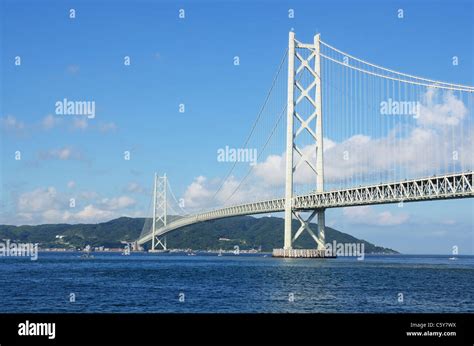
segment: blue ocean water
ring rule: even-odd
[[[279,259],[261,255],[237,255],[227,254],[223,256],[200,254],[193,256],[170,254],[133,254],[129,256],[110,253],[94,253],[94,259],[81,259],[78,253],[40,253],[37,261],[32,261],[28,258],[0,258],[0,312],[315,312],[474,312],[474,256],[458,256],[456,260],[450,260],[448,256],[425,256],[406,255],[384,256],[367,256],[361,261],[354,258],[342,258],[321,260],[311,259]],[[75,294],[75,302],[70,301],[71,294]]]

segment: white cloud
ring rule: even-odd
[[[4,131],[18,134],[37,129],[48,130],[58,127],[62,124],[68,123],[73,130],[81,130],[83,131],[88,129],[98,131],[102,133],[113,132],[117,130],[118,126],[113,122],[104,122],[94,126],[90,126],[87,117],[79,116],[72,118],[68,118],[68,121],[64,121],[63,117],[52,114],[48,114],[37,123],[33,125],[20,121],[12,115],[8,115],[0,119],[0,128]],[[69,122],[70,119],[72,123]]]
[[[25,129],[25,124],[17,119],[13,116],[11,115],[7,115],[7,116],[0,119],[0,124],[3,130],[11,132],[19,132]]]
[[[265,181],[272,185],[282,185],[285,180],[285,172],[286,162],[285,160],[286,152],[281,155],[272,155],[268,156],[264,162],[258,163],[254,168],[255,176],[265,179]]]
[[[110,122],[100,123],[99,125],[95,126],[89,126],[89,121],[87,117],[80,117],[74,119],[72,126],[73,129],[82,130],[90,129],[91,130],[97,130],[102,133],[112,132],[116,131],[118,127],[117,126],[114,122]]]
[[[390,226],[399,225],[404,223],[408,221],[409,215],[403,213],[399,214],[394,214],[389,211],[377,212],[374,211],[373,207],[369,206],[358,206],[356,207],[349,207],[343,208],[343,214],[345,219],[352,223],[357,224],[380,226]]]
[[[440,93],[436,88],[429,88],[423,97],[421,105],[420,116],[418,120],[420,124],[430,126],[457,126],[465,117],[468,111],[463,102],[451,92]]]
[[[55,159],[60,160],[80,160],[84,159],[82,153],[70,147],[62,147],[64,148],[52,149],[45,152],[40,152],[39,157],[40,159],[47,160]]]
[[[446,221],[444,218],[441,222],[441,224],[446,225],[453,225],[457,224],[457,221],[452,219],[447,219]]]
[[[57,191],[54,187],[49,187],[45,188],[39,188],[29,192],[26,192],[20,195],[18,201],[18,208],[19,212],[26,213],[42,211],[52,208],[60,208],[62,203],[61,199]]]
[[[189,208],[203,207],[212,203],[211,197],[212,199],[213,192],[206,186],[207,180],[204,176],[199,176],[188,186],[184,194],[185,205]]]
[[[104,133],[108,132],[112,132],[116,131],[117,127],[117,125],[113,122],[109,122],[107,123],[101,123],[99,126],[99,131]]]
[[[42,213],[42,223],[63,223],[71,221],[73,215],[70,211],[64,210],[63,211],[55,209],[50,209],[43,212]]]
[[[50,114],[43,118],[43,119],[41,123],[42,128],[46,130],[53,128],[61,122],[61,119],[56,116]]]
[[[75,215],[75,219],[82,222],[96,222],[109,220],[117,216],[115,212],[107,210],[100,209],[92,205],[87,205],[86,207]]]
[[[71,189],[75,187],[76,185],[75,181],[70,181],[67,183],[67,187]]]
[[[97,192],[93,191],[82,191],[79,195],[81,199],[87,200],[91,200],[99,198],[99,194]]]
[[[216,192],[220,186],[221,182],[217,179],[211,180],[199,175],[187,188],[183,196],[185,205],[188,212],[193,209],[197,211],[208,208],[220,207],[224,205],[231,205],[249,202],[257,200],[270,199],[274,196],[271,186],[262,181],[260,184],[244,184],[237,188],[241,181],[232,176],[227,179],[216,195]]]
[[[28,223],[33,223],[33,214],[31,213],[27,213],[19,212],[16,214],[18,218],[18,221],[19,219],[21,224]],[[15,224],[15,222],[12,222],[12,224]]]
[[[88,122],[86,117],[75,118],[72,126],[74,129],[85,130],[88,126]]]
[[[74,213],[71,211],[75,209],[68,210],[64,210],[50,209],[45,211],[40,214],[41,223],[75,223],[79,222],[86,223],[93,223],[107,221],[116,217],[121,216],[113,211],[106,210],[100,209],[92,205],[88,205]]]
[[[127,196],[119,196],[121,197],[111,198],[105,198],[100,201],[100,205],[106,207],[106,209],[115,210],[126,208],[127,208],[136,204],[136,202],[134,199]]]
[[[84,191],[74,196],[67,193],[61,193],[54,187],[49,187],[39,188],[23,193],[18,197],[14,217],[10,217],[12,224],[32,224],[53,223],[68,222],[66,223],[89,222],[101,222],[126,215],[137,215],[137,211],[132,210],[136,205],[136,201],[128,196],[121,196],[109,198],[101,198],[98,193]],[[75,198],[76,207],[70,207],[70,198]]]
[[[143,187],[137,183],[135,182],[130,182],[126,188],[125,187],[125,191],[132,193],[144,193],[148,191]]]
[[[60,149],[56,152],[53,154],[55,155],[61,160],[66,160],[70,158],[71,156],[72,150],[69,148],[63,148],[61,149]]]
[[[68,65],[67,68],[67,72],[70,74],[74,75],[78,73],[79,73],[80,69],[80,66],[75,64],[71,64],[73,65]]]

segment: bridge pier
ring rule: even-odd
[[[294,216],[300,221],[300,227],[291,240],[291,245],[305,230],[309,233],[316,243],[317,247],[316,249],[293,249],[292,246],[281,249],[274,249],[272,253],[273,257],[294,258],[334,258],[336,257],[326,253],[325,240],[325,210],[323,209],[313,210],[308,219],[304,220],[300,212],[293,212]],[[318,216],[317,234],[314,233],[309,224],[316,215]]]
[[[336,258],[336,256],[328,255],[324,249],[274,249],[272,253],[272,257],[287,258]]]

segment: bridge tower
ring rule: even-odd
[[[315,35],[313,43],[305,44],[295,40],[295,32],[289,32],[288,62],[287,126],[286,149],[285,211],[284,242],[283,257],[291,256],[293,242],[299,237],[304,230],[308,231],[317,244],[317,249],[324,251],[325,247],[325,209],[314,210],[305,221],[302,214],[293,208],[294,174],[299,164],[306,164],[315,174],[315,191],[324,192],[323,149],[322,104],[321,71],[320,46],[320,34]],[[306,156],[299,143],[299,138],[305,131],[315,143],[315,160]],[[310,227],[310,223],[317,213],[318,219],[317,236]],[[300,227],[293,236],[292,225],[293,215],[300,223]],[[310,82],[307,86],[300,84],[299,80],[303,73],[309,77]],[[303,102],[310,107],[310,114],[304,114],[300,109]],[[299,162],[295,164],[294,155],[300,158]],[[295,120],[299,127],[295,130]]]
[[[167,250],[166,237],[161,238],[155,234],[157,229],[167,225],[167,198],[166,194],[167,188],[167,179],[166,174],[159,176],[155,172],[154,181],[153,204],[152,236],[152,247],[150,252]],[[157,251],[157,247],[161,247],[161,249]]]

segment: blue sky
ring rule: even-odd
[[[166,172],[178,197],[183,196],[198,176],[210,179],[223,179],[230,165],[216,162],[216,150],[225,146],[239,146],[247,134],[266,93],[287,44],[289,31],[292,27],[301,41],[310,41],[315,33],[320,32],[324,40],[354,55],[404,72],[455,83],[473,85],[473,4],[467,1],[188,1],[20,1],[1,0],[1,82],[0,115],[3,125],[1,140],[2,223],[25,223],[98,221],[119,215],[142,215],[147,207],[154,171]],[[449,253],[452,246],[458,245],[461,253],[474,253],[473,220],[474,203],[470,200],[454,201],[372,207],[364,210],[363,220],[346,211],[333,209],[327,213],[327,224],[364,239],[408,253]],[[55,115],[55,102],[63,99],[95,101],[97,116],[90,120]],[[393,215],[395,222],[387,226],[377,222],[381,212]],[[77,201],[76,209],[68,213],[67,202],[72,195]],[[454,67],[451,62],[452,56],[459,56],[460,64]],[[240,66],[233,66],[233,56],[240,56]],[[76,9],[76,19],[69,19],[70,8]],[[14,161],[14,153],[21,150],[22,160]],[[131,160],[123,160],[124,151],[131,151]],[[288,19],[289,8],[295,10],[295,18]],[[185,19],[178,18],[179,9],[185,9]],[[404,19],[397,18],[397,11],[404,9]],[[15,66],[14,58],[21,56],[21,66]],[[130,66],[124,66],[124,56],[131,58]],[[185,104],[185,113],[179,113],[179,103]]]

